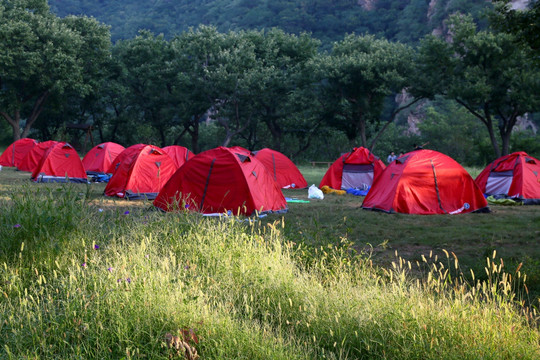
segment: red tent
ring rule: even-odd
[[[477,177],[475,181],[481,190],[487,195],[502,195],[522,201],[525,204],[540,204],[540,161],[524,152],[514,152],[514,153],[501,157],[489,164]]]
[[[285,155],[272,149],[265,148],[258,151],[254,152],[256,158],[264,164],[267,169],[272,175],[280,188],[306,188],[308,185],[305,179],[294,163]]]
[[[376,178],[371,189],[363,201],[362,208],[390,212],[427,215],[432,214],[452,214],[474,212],[488,212],[487,202],[480,190],[466,170],[452,158],[433,150],[415,150],[400,157],[388,165],[382,174]]]
[[[58,143],[57,141],[51,140],[41,142],[35,145],[25,156],[17,167],[18,170],[23,171],[33,172],[36,167],[39,163],[41,159],[48,149],[50,147]]]
[[[183,165],[183,164],[194,156],[194,154],[186,148],[182,146],[174,145],[170,145],[172,146],[167,146],[162,148],[164,152],[166,152],[173,160],[178,168]]]
[[[385,168],[384,163],[367,149],[363,147],[358,147],[349,152],[344,154],[337,159],[329,168],[322,179],[319,187],[328,186],[333,189],[344,190],[353,188],[358,189],[365,189],[371,187],[374,180],[382,173]]]
[[[176,210],[186,208],[191,210],[208,214],[213,213],[225,213],[230,211],[236,215],[250,215],[256,212],[260,213],[287,210],[286,201],[279,187],[263,164],[251,154],[241,149],[235,148],[218,147],[196,155],[181,167],[171,178],[158,195],[154,202],[155,206],[166,211]]]
[[[14,142],[4,151],[0,157],[0,165],[8,167],[17,167],[30,150],[39,143],[35,140],[30,138],[22,138]]]
[[[105,189],[105,196],[115,196],[130,199],[154,199],[156,195],[177,169],[173,160],[160,148],[156,146],[143,144],[136,144],[125,149],[122,153],[118,155],[111,167],[115,170]]]
[[[106,172],[110,167],[116,156],[120,154],[126,148],[119,144],[112,142],[106,142],[95,146],[86,154],[82,161],[85,169],[87,173],[96,174],[102,174]]]
[[[85,170],[81,160],[77,152],[70,144],[63,142],[57,142],[57,143],[49,147],[32,173],[31,177],[34,182],[72,182],[85,183],[87,182],[87,178]]]

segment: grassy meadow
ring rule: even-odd
[[[162,213],[154,210],[149,202],[103,198],[104,184],[47,185],[30,183],[28,174],[4,167],[0,173],[0,358],[12,359],[139,359],[516,359],[540,359],[537,297],[540,292],[540,206],[491,206],[492,213],[445,216],[392,215],[362,210],[360,197],[330,194],[308,203],[289,203],[289,213],[261,218],[209,218],[189,213]],[[300,167],[309,184],[318,184],[326,168]],[[307,200],[307,190],[284,190],[285,196]]]

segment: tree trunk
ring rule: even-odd
[[[501,137],[502,143],[502,147],[501,156],[508,155],[510,151],[510,147],[511,137],[512,131],[517,121],[517,118],[519,113],[519,109],[515,109],[513,113],[508,117],[503,116],[502,112],[498,111],[499,116],[502,120],[502,124],[499,127],[499,132]]]
[[[20,118],[20,114],[19,110],[16,110],[13,118],[8,113],[1,111],[0,114],[9,124],[12,128],[13,141],[18,141],[21,137],[21,133],[19,125]]]
[[[22,132],[21,137],[23,138],[27,137],[34,123],[37,119],[44,108],[44,105],[46,101],[49,96],[49,91],[46,91],[40,95],[34,104],[33,107],[32,111],[30,115],[27,120],[26,125]]]
[[[187,131],[187,130],[185,127],[184,129],[175,139],[173,143],[173,145],[178,145],[180,141]]]
[[[361,138],[361,146],[365,148],[367,148],[367,142],[365,121],[360,121],[359,128],[359,130]]]
[[[159,126],[158,131],[160,136],[161,142],[161,146],[162,148],[166,146],[166,137],[165,132],[161,126]]]
[[[198,142],[199,136],[199,125],[198,118],[195,118],[194,122],[193,120],[192,126],[193,130],[188,130],[191,136],[191,145],[192,149],[191,149],[194,154],[198,154],[199,152]]]
[[[489,135],[495,155],[495,159],[501,157],[501,152],[493,127],[492,119],[490,114],[488,110],[484,110],[485,116],[486,114],[484,122],[488,130]]]
[[[459,99],[455,99],[460,105],[464,106],[467,110],[481,121],[486,127],[488,131],[490,139],[496,158],[501,157],[501,153],[495,133],[493,128],[493,124],[491,114],[489,108],[489,103],[484,104],[483,111],[484,115],[476,111],[473,107],[469,106],[466,102]]]

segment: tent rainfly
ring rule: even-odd
[[[31,179],[36,182],[66,182],[87,183],[87,178],[85,170],[81,160],[76,150],[69,144],[65,142],[57,142],[57,143],[49,147],[32,173]]]
[[[514,153],[501,157],[491,163],[476,177],[475,182],[486,195],[493,195],[499,197],[507,197],[521,202],[526,205],[540,204],[540,161],[524,152],[514,152]]]
[[[277,151],[267,148],[265,148],[254,152],[255,158],[262,162],[270,173],[271,173],[280,188],[295,188],[299,189],[306,188],[308,185],[304,177],[294,163],[285,155]]]
[[[247,150],[236,147],[232,148],[218,147],[196,155],[182,166],[171,178],[158,195],[154,202],[155,206],[165,211],[189,210],[207,214],[223,214],[229,212],[235,215],[246,215],[259,214],[267,212],[283,212],[288,211],[286,201],[279,187],[264,165]]]
[[[38,141],[30,138],[22,138],[14,142],[4,151],[0,157],[0,165],[8,167],[16,167],[20,164],[23,159],[32,148],[38,144]]]
[[[489,212],[488,204],[482,193],[472,178],[464,168],[453,159],[439,152],[431,150],[416,150],[403,155],[388,165],[381,175],[376,178],[371,189],[365,198],[362,205],[364,209],[378,210],[393,213],[418,214],[422,215],[439,214],[454,214],[476,212]]]
[[[362,147],[358,147],[349,152],[342,155],[331,165],[323,177],[319,186],[321,188],[326,185],[333,189],[341,190],[356,189],[369,189],[372,185],[373,181],[382,173],[385,168],[384,164],[379,158],[374,155],[366,148]]]
[[[163,186],[175,172],[177,168],[172,159],[160,148],[156,146],[143,144],[137,144],[129,147],[119,154],[107,172],[113,174],[108,183],[104,192],[106,196],[114,196],[129,199],[154,199]]]

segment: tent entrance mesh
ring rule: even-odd
[[[489,176],[486,185],[486,189],[485,193],[489,195],[507,195],[513,180],[513,172],[511,169],[510,171],[496,172],[492,171]]]
[[[353,188],[358,189],[366,189],[372,186],[374,175],[374,168],[372,164],[344,164],[342,178],[342,182],[341,189],[345,190]]]

